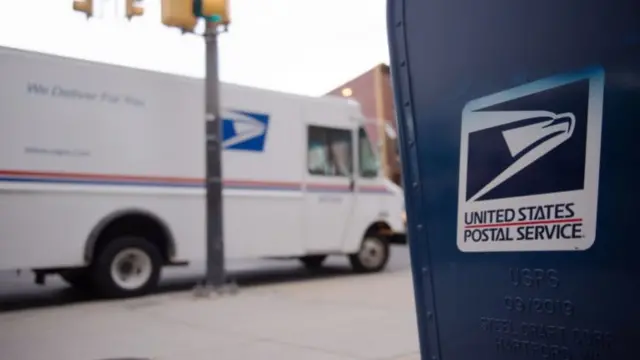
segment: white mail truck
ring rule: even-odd
[[[156,287],[162,268],[206,260],[204,80],[67,58],[8,48],[0,49],[0,270],[32,269],[39,284],[49,274],[59,274],[73,286],[89,289],[102,296],[119,297],[143,295]],[[385,268],[391,243],[404,241],[403,190],[381,176],[375,151],[364,132],[359,104],[341,98],[307,97],[229,84],[221,84],[221,101],[223,108],[223,201],[225,259],[258,258],[297,258],[308,268],[318,268],[329,254],[346,254],[356,271],[373,272]]]

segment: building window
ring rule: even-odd
[[[373,178],[377,177],[378,173],[378,167],[379,167],[377,159],[365,130],[361,127],[359,130],[358,142],[359,150],[359,166],[360,176],[364,178]]]
[[[352,135],[351,131],[347,130],[330,128],[315,126],[308,127],[308,171],[310,174],[324,176],[339,176],[350,177],[353,171]]]

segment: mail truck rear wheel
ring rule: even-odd
[[[380,271],[386,267],[389,259],[390,250],[389,243],[384,239],[380,237],[367,235],[363,240],[360,248],[358,252],[349,256],[350,263],[356,272],[367,273]]]
[[[138,296],[146,294],[155,289],[159,281],[162,262],[162,258],[158,248],[144,238],[123,236],[113,239],[102,249],[92,267],[92,273],[94,289],[101,296],[112,298],[118,298]]]

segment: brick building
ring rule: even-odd
[[[331,91],[326,94],[348,97],[360,103],[365,118],[373,120],[366,128],[367,132],[373,144],[377,144],[379,150],[381,167],[387,177],[400,185],[401,178],[400,163],[397,144],[395,114],[389,66],[385,64],[380,64]]]

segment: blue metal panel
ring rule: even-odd
[[[640,2],[636,0],[388,0],[388,26],[392,73],[401,147],[414,282],[422,358],[432,360],[544,359],[556,360],[639,360],[640,354],[640,307],[637,301],[640,290],[640,242],[636,241],[635,210],[640,202],[635,175],[640,159]]]

